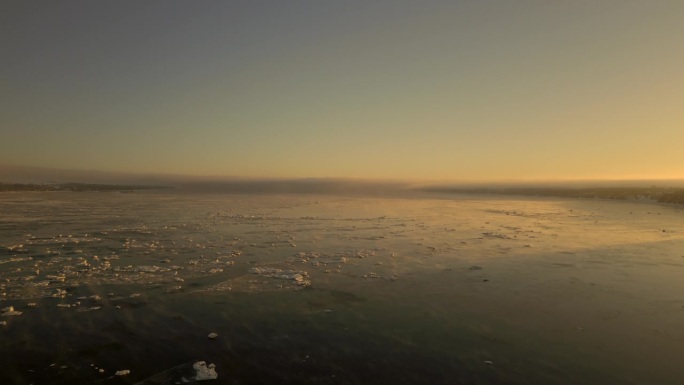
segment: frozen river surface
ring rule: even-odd
[[[684,384],[684,211],[681,207],[629,202],[456,195],[389,199],[293,195],[238,196],[144,192],[132,193],[3,193],[0,201],[0,384],[170,384],[195,380],[192,364],[200,360],[215,365],[218,384]]]

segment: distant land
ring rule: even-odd
[[[444,186],[421,187],[421,191],[432,193],[477,194],[517,195],[530,196],[538,196],[601,199],[642,201],[650,201],[654,202],[684,204],[684,188],[674,187],[595,187],[591,188],[553,187],[516,187],[494,188],[463,188]]]
[[[148,185],[144,186],[138,185],[119,185],[97,184],[75,183],[43,184],[32,184],[10,183],[0,183],[0,192],[43,191],[69,191],[73,192],[96,191],[129,191],[171,188],[164,186],[152,186]]]
[[[460,182],[368,180],[346,178],[246,178],[226,176],[194,176],[163,174],[138,174],[91,170],[65,170],[0,164],[0,192],[5,191],[128,191],[170,188],[178,192],[252,194],[316,194],[355,195],[389,197],[414,196],[428,194],[489,194],[623,200],[684,204],[684,179],[665,180],[612,180],[556,181]]]

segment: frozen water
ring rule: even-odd
[[[221,367],[238,367],[235,383],[330,383],[333,373],[340,383],[374,382],[364,373],[382,373],[387,383],[462,383],[646,383],[675,384],[684,371],[673,357],[684,356],[682,322],[684,314],[684,224],[682,208],[642,203],[560,199],[469,197],[465,199],[377,199],[306,196],[228,196],[168,194],[42,194],[0,195],[0,302],[2,313],[23,312],[20,317],[4,317],[0,352],[5,362],[2,370],[29,383],[49,383],[53,377],[69,382],[69,371],[87,384],[103,379],[78,370],[94,361],[101,368],[129,368],[128,380],[134,382],[206,353]],[[207,330],[231,336],[207,342]],[[183,367],[188,381],[193,377],[192,361]],[[452,374],[421,379],[431,373]],[[53,368],[48,364],[66,357]]]

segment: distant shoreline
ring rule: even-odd
[[[430,193],[475,194],[512,195],[529,196],[559,197],[568,198],[579,198],[636,201],[680,204],[684,204],[684,188],[639,187],[610,187],[588,188],[518,188],[514,187],[508,188],[458,188],[445,186],[443,187],[427,187],[419,190]]]
[[[591,199],[600,199],[675,204],[684,204],[684,188],[676,187],[592,187],[588,188],[558,187],[478,187],[432,186],[413,188],[398,186],[379,188],[359,188],[358,191],[344,184],[316,183],[241,182],[212,185],[200,183],[181,186],[180,191],[199,191],[206,191],[220,193],[241,193],[245,194],[264,193],[310,193],[327,194],[336,193],[396,196],[396,194],[415,192],[447,194],[472,194],[505,195]],[[25,184],[20,183],[0,183],[0,192],[131,192],[143,190],[158,190],[175,189],[179,186],[120,184],[64,183]]]
[[[10,183],[0,183],[0,192],[57,192],[61,191],[82,192],[94,191],[99,192],[115,191],[122,192],[129,192],[139,190],[164,189],[170,189],[173,187],[165,186],[126,185],[108,184],[67,183],[45,184],[32,184]]]

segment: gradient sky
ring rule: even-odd
[[[0,1],[0,163],[62,168],[203,175],[302,177],[411,178],[459,180],[602,178],[684,178],[684,1],[609,0],[527,1],[366,1],[51,1]]]

